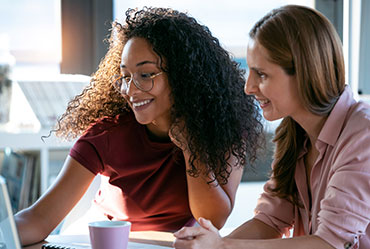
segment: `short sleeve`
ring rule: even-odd
[[[76,142],[72,148],[69,153],[70,156],[86,168],[92,172],[92,173],[97,174],[103,171],[103,164],[98,151],[94,144],[90,142],[88,138],[83,137],[76,141]]]
[[[289,236],[290,231],[289,231],[292,226],[294,222],[294,206],[288,201],[272,195],[269,189],[273,184],[272,180],[269,180],[264,187],[264,191],[261,196],[258,200],[257,205],[255,211],[255,218],[259,220],[272,227],[282,234]]]

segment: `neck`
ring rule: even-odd
[[[300,117],[299,117],[295,119],[297,123],[299,123],[301,127],[305,130],[310,140],[311,144],[315,144],[316,141],[321,131],[321,130],[327,119],[327,116],[321,116],[314,114],[310,113],[306,113]]]
[[[151,123],[146,125],[146,126],[148,133],[149,136],[151,140],[160,141],[166,141],[170,140],[169,138],[169,134],[168,134],[170,126],[165,124],[158,124],[157,122],[153,122]]]

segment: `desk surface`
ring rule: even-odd
[[[130,237],[129,241],[132,242],[154,245],[169,247],[171,247],[174,240],[172,233],[165,232],[145,231],[140,232],[130,232]],[[46,240],[37,244],[25,247],[22,248],[26,249],[40,249],[43,244],[49,242],[59,243],[64,242],[85,242],[89,240],[88,235],[53,235],[49,236]]]

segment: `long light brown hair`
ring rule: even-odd
[[[307,110],[317,115],[328,116],[345,87],[345,69],[341,42],[334,27],[327,18],[316,10],[304,6],[288,5],[271,11],[255,24],[249,34],[250,38],[258,42],[267,50],[270,61],[281,66],[288,75],[293,75],[297,78],[299,96]],[[294,177],[297,158],[305,137],[305,132],[301,126],[290,117],[285,117],[276,130],[274,140],[276,147],[274,157],[272,177],[276,185],[270,190],[278,196],[286,199],[297,205],[300,205],[297,194],[297,189]]]

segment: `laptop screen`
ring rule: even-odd
[[[21,249],[21,247],[13,215],[9,197],[7,190],[5,179],[0,175],[0,249]]]

